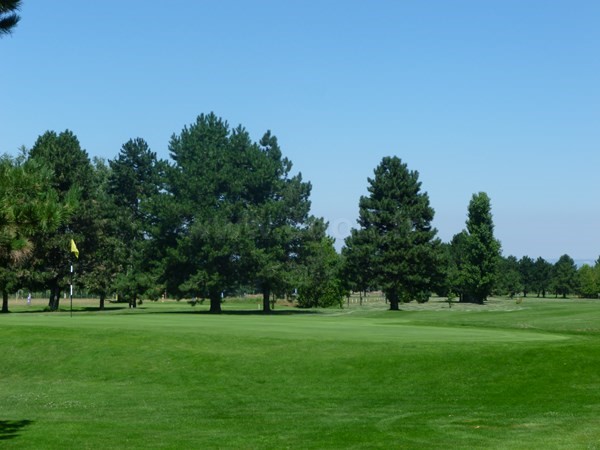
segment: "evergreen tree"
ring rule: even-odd
[[[345,240],[345,245],[342,249],[343,262],[342,265],[343,278],[349,289],[359,292],[361,304],[362,304],[362,294],[370,288],[375,278],[375,274],[373,271],[372,256],[375,251],[374,242],[376,240],[369,236],[370,231],[359,229],[352,229],[350,234]]]
[[[491,293],[495,282],[500,254],[500,243],[494,236],[494,227],[491,210],[491,202],[486,193],[481,192],[473,195],[468,208],[467,237],[465,244],[465,256],[460,272],[461,289],[463,293],[462,301],[482,304]]]
[[[68,221],[62,223],[58,229],[52,232],[40,230],[34,237],[35,247],[33,258],[36,266],[36,284],[39,288],[48,289],[50,293],[48,308],[52,311],[58,310],[61,292],[69,285],[71,276],[70,267],[73,262],[69,246],[70,239],[74,239],[80,251],[80,255],[76,265],[76,276],[82,276],[93,261],[93,251],[96,246],[94,195],[96,191],[94,184],[95,180],[92,165],[86,151],[82,149],[76,136],[71,131],[67,130],[58,134],[52,131],[48,131],[38,138],[29,153],[29,158],[48,167],[52,172],[52,186],[61,202],[74,195],[78,197],[77,205]]]
[[[21,6],[22,2],[21,0],[0,0],[0,37],[3,35],[10,34],[15,26],[17,25],[20,20],[20,16],[17,13]]]
[[[398,310],[400,301],[405,302],[416,300],[420,302],[427,301],[431,292],[441,284],[442,276],[440,269],[440,242],[435,237],[437,231],[430,225],[435,211],[430,207],[428,195],[421,191],[421,184],[418,180],[418,172],[408,170],[407,166],[398,157],[385,157],[374,172],[374,178],[369,180],[368,190],[370,195],[361,197],[359,204],[359,222],[361,233],[370,238],[374,252],[372,256],[372,269],[378,284],[383,290],[390,303],[390,310]]]
[[[523,296],[526,297],[528,293],[534,290],[535,280],[535,263],[532,258],[528,256],[524,256],[519,260],[518,267],[522,284]]]
[[[232,134],[227,123],[212,113],[207,115],[200,115],[194,123],[172,137],[169,148],[174,165],[169,172],[169,194],[177,206],[175,213],[178,219],[170,225],[177,238],[176,247],[169,249],[165,271],[169,290],[179,296],[186,295],[210,298],[210,312],[221,313],[221,301],[226,292],[231,291],[248,282],[248,274],[254,229],[245,190],[245,182],[251,168],[247,164],[254,149],[245,131],[240,128]]]
[[[574,261],[570,256],[565,254],[560,257],[558,261],[554,265],[552,279],[552,289],[557,296],[560,295],[564,298],[571,293],[575,292],[577,289],[577,267]]]
[[[298,285],[298,293],[297,300],[299,306],[304,308],[315,307],[326,307],[337,306],[342,307],[344,297],[347,293],[341,280],[341,259],[335,250],[333,238],[326,236],[327,224],[321,219],[311,218],[303,238],[300,257],[300,273],[297,279]]]
[[[94,162],[94,176],[96,180],[95,187],[97,191],[94,196],[95,200],[93,204],[94,230],[96,236],[93,257],[86,271],[80,278],[88,293],[99,295],[99,309],[103,310],[105,306],[105,300],[110,294],[115,292],[115,284],[118,277],[123,271],[125,257],[126,242],[122,240],[121,230],[122,220],[122,212],[118,210],[113,199],[108,192],[108,182],[111,171],[104,160],[96,158]]]
[[[538,299],[541,295],[545,299],[547,291],[550,287],[552,274],[552,264],[548,262],[541,257],[538,257],[534,264],[533,287],[533,291],[537,293]]]
[[[121,298],[126,300],[132,308],[136,307],[139,297],[143,295],[156,299],[163,290],[158,280],[160,264],[159,252],[155,252],[151,232],[153,220],[153,203],[163,190],[166,164],[158,159],[156,153],[152,152],[146,142],[139,137],[128,141],[123,145],[116,159],[109,162],[110,168],[107,183],[107,192],[114,206],[115,234],[122,245],[113,250],[122,258],[119,264],[121,268],[116,284]],[[104,240],[105,248],[108,252],[115,243],[110,240]]]
[[[272,295],[282,295],[292,289],[294,275],[300,262],[301,247],[308,227],[311,185],[302,180],[301,174],[291,176],[292,162],[283,157],[276,138],[268,131],[257,144],[252,142],[246,130],[240,126],[232,130],[226,122],[212,114],[198,116],[196,122],[171,139],[170,150],[174,164],[169,171],[168,194],[173,202],[169,216],[178,218],[161,231],[176,236],[175,245],[169,246],[165,275],[170,291],[179,296],[208,297],[211,303],[210,312],[220,312],[222,297],[227,293],[254,285],[263,295],[263,312],[270,312]]]
[[[252,225],[255,232],[253,243],[251,277],[262,292],[263,298],[263,312],[270,312],[270,295],[283,295],[291,289],[291,275],[293,268],[298,262],[299,247],[309,219],[311,184],[303,181],[301,174],[290,176],[292,162],[283,157],[276,138],[268,131],[260,141],[251,160],[251,169],[247,171],[247,185],[246,192],[253,217]]]
[[[598,298],[598,294],[600,291],[600,271],[597,265],[593,267],[587,264],[585,264],[578,269],[577,277],[578,291],[581,296],[585,298]]]
[[[447,248],[447,272],[446,276],[447,294],[457,294],[459,301],[463,301],[465,283],[463,279],[463,267],[466,263],[467,243],[469,237],[467,232],[464,230],[454,236]]]
[[[496,281],[496,286],[494,290],[501,295],[507,295],[511,298],[523,290],[523,281],[520,269],[520,264],[515,256],[511,255],[505,258],[501,257],[499,258],[498,275]]]
[[[34,249],[33,235],[37,232],[52,232],[69,217],[75,201],[72,195],[60,201],[55,191],[51,188],[52,174],[47,168],[33,161],[19,161],[3,156],[0,160],[0,290],[2,294],[2,313],[8,313],[8,298],[9,292],[30,284],[30,259]]]

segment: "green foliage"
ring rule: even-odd
[[[129,302],[131,307],[136,307],[139,297],[159,298],[164,286],[158,281],[161,274],[161,257],[165,252],[157,242],[152,232],[157,219],[156,206],[162,193],[165,183],[166,162],[159,160],[142,138],[128,140],[122,147],[116,159],[109,162],[110,168],[106,183],[106,217],[113,226],[108,233],[109,238],[103,242],[105,256],[109,266],[118,271],[115,287],[121,298]]]
[[[600,291],[600,267],[597,263],[594,267],[585,264],[579,268],[577,276],[578,278],[577,282],[579,295],[586,298],[598,298]]]
[[[171,138],[170,150],[174,165],[170,167],[167,191],[175,207],[162,217],[163,222],[170,222],[163,230],[176,236],[175,242],[166,253],[165,276],[169,292],[182,296],[203,296],[211,299],[211,312],[219,312],[222,295],[239,289],[243,286],[256,286],[263,295],[263,310],[268,313],[272,294],[285,294],[293,288],[293,274],[297,269],[309,219],[311,185],[303,181],[300,174],[291,177],[292,162],[283,157],[276,138],[268,131],[258,143],[253,143],[245,129],[240,126],[232,130],[226,122],[212,114],[198,116],[197,121]]]
[[[564,299],[568,295],[575,292],[578,288],[577,267],[574,261],[570,256],[565,254],[560,257],[558,261],[554,265],[552,275],[552,281],[551,288],[556,295],[561,295]]]
[[[398,309],[398,302],[427,301],[429,294],[442,284],[440,241],[434,237],[437,231],[430,225],[435,211],[430,207],[428,195],[421,191],[421,184],[418,180],[418,172],[408,170],[407,166],[398,157],[385,157],[374,172],[374,178],[369,180],[368,190],[370,195],[361,197],[359,204],[359,224],[361,228],[352,234],[348,241],[348,249],[345,253],[349,261],[347,267],[355,278],[354,283],[364,286],[369,278],[381,287],[389,300],[391,309]],[[369,257],[371,273],[358,269],[362,261],[367,257],[367,253],[372,253]]]
[[[520,271],[520,262],[512,255],[505,258],[500,257],[498,268],[498,274],[494,291],[500,295],[508,295],[511,299],[518,293],[523,292],[523,286],[522,275]]]
[[[342,278],[347,287],[353,291],[366,292],[376,280],[375,273],[373,269],[373,265],[372,258],[375,253],[375,244],[376,240],[373,234],[375,230],[355,229],[351,229],[351,234],[346,238],[342,253],[343,260],[342,267]]]
[[[496,280],[497,270],[500,254],[500,243],[494,236],[494,227],[491,210],[491,202],[486,193],[481,192],[473,195],[468,208],[468,215],[466,232],[463,245],[463,259],[458,270],[459,291],[462,295],[461,300],[466,302],[483,303],[492,292]]]
[[[303,181],[301,174],[290,176],[292,162],[283,157],[276,138],[268,131],[262,138],[252,160],[252,168],[247,182],[254,234],[250,257],[253,261],[251,277],[263,294],[263,310],[267,313],[270,309],[269,297],[273,294],[284,295],[292,289],[292,272],[299,263],[298,258],[302,241],[309,219],[311,184]]]
[[[30,284],[31,275],[30,268],[25,266],[30,260],[35,249],[34,237],[36,233],[51,233],[69,218],[76,203],[72,192],[60,201],[56,192],[51,188],[52,174],[48,168],[35,161],[26,161],[14,160],[5,156],[0,159],[0,290],[3,296],[2,312],[8,312],[8,292],[13,291],[25,284]]]
[[[250,258],[251,215],[249,209],[249,199],[254,193],[246,190],[248,178],[256,148],[251,142],[246,132],[241,127],[231,132],[227,123],[212,114],[199,116],[194,124],[184,128],[180,134],[172,137],[170,145],[171,156],[175,163],[169,172],[169,192],[179,208],[177,248],[170,253],[167,271],[178,274],[169,287],[169,292],[175,292],[180,296],[189,293],[210,298],[212,312],[220,312],[220,304],[223,293],[233,289],[247,281],[247,269]]]
[[[523,256],[519,261],[518,268],[522,284],[522,289],[524,297],[527,297],[527,294],[534,291],[536,278],[535,277],[535,263],[531,257],[527,256]]]
[[[0,0],[0,37],[11,33],[13,29],[17,25],[20,20],[20,16],[17,13],[21,6],[22,2],[21,0]]]
[[[336,306],[342,307],[344,299],[347,293],[340,278],[341,270],[341,260],[333,245],[334,241],[325,234],[326,224],[321,220],[315,220],[310,225],[310,229],[307,233],[302,251],[302,261],[297,298],[298,306],[302,308],[327,307]]]
[[[80,275],[85,273],[93,259],[93,251],[96,245],[94,196],[96,192],[94,170],[86,151],[82,149],[76,136],[71,131],[67,130],[59,134],[49,131],[38,137],[28,156],[31,160],[48,167],[52,172],[52,187],[61,202],[69,203],[71,198],[77,197],[76,205],[67,221],[63,222],[59,228],[52,232],[38,231],[34,237],[34,264],[35,278],[32,283],[38,288],[50,291],[49,310],[58,310],[61,292],[68,286],[70,279],[70,268],[72,257],[69,250],[70,239],[74,239],[80,251],[80,257],[77,262],[77,271]]]
[[[542,258],[538,257],[534,264],[533,286],[533,290],[536,292],[538,297],[545,297],[546,293],[549,289],[551,284],[552,270],[553,269],[552,264],[546,261]]]

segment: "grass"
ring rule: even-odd
[[[27,308],[22,300],[11,305],[12,314],[0,316],[0,341],[3,347],[0,369],[0,443],[3,448],[105,448],[403,448],[592,449],[600,447],[600,305],[597,301],[525,299],[522,304],[494,298],[488,305],[452,305],[436,299],[425,305],[407,304],[398,312],[389,312],[379,300],[326,311],[300,311],[278,306],[273,316],[257,315],[255,300],[226,302],[222,316],[205,315],[207,305],[191,307],[183,302],[146,303],[135,312],[114,305],[106,312],[94,312],[91,304],[76,300],[75,312],[43,313],[39,303]]]

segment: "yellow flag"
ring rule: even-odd
[[[73,239],[71,239],[70,244],[70,251],[75,254],[76,258],[80,257],[79,256],[79,251]]]

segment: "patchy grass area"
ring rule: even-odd
[[[0,342],[4,344],[0,369],[0,438],[3,448],[484,448],[597,448],[600,438],[600,301],[525,299],[522,303],[494,298],[485,306],[448,304],[437,298],[425,305],[405,304],[399,312],[385,311],[386,305],[379,300],[322,311],[301,311],[279,305],[272,316],[259,315],[255,298],[225,302],[223,315],[215,316],[204,313],[209,306],[172,302],[146,303],[134,311],[109,303],[107,312],[95,312],[96,302],[74,300],[75,312],[52,313],[43,313],[41,303],[27,307],[23,301],[11,303],[12,314],[0,316]]]

